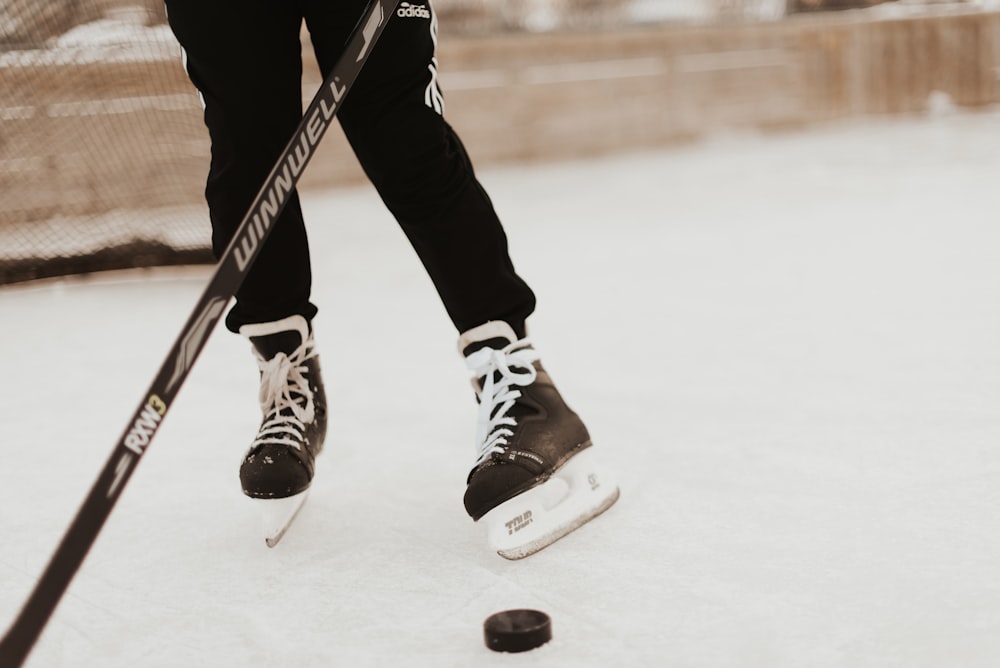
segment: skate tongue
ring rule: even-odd
[[[278,321],[245,325],[240,328],[240,334],[249,339],[254,348],[263,359],[268,360],[273,358],[280,352],[290,357],[294,354],[296,350],[306,342],[310,334],[310,324],[301,315],[293,315]]]
[[[462,333],[459,339],[459,348],[464,358],[484,348],[490,348],[498,350],[502,349],[518,340],[517,336],[513,329],[508,323],[501,321],[491,321]]]
[[[489,348],[497,350],[501,350],[512,342],[502,338],[492,338],[482,341],[477,341],[465,347],[462,351],[463,356],[467,357],[484,348]]]
[[[290,356],[298,349],[302,342],[299,332],[294,330],[287,330],[264,336],[251,336],[250,340],[253,346],[262,357],[267,360],[273,359],[279,353],[285,353],[286,356]]]

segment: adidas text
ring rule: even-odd
[[[406,2],[402,2],[396,12],[398,16],[403,18],[412,17],[429,19],[431,17],[429,9],[425,6],[421,5],[412,5]]]

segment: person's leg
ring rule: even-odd
[[[224,250],[301,119],[301,15],[296,1],[256,0],[167,0],[169,22],[184,50],[188,72],[205,102],[205,121],[211,136],[212,152],[206,192],[213,229],[213,249],[218,257]],[[310,302],[311,274],[306,234],[297,196],[292,195],[236,296],[236,303],[226,319],[227,327],[249,339],[260,369],[261,426],[240,467],[241,490],[261,505],[268,545],[276,543],[302,503],[314,477],[315,459],[322,448],[327,426],[325,396],[311,325],[316,309]]]
[[[391,18],[339,113],[340,122],[364,170],[412,244],[439,293],[449,315],[460,333],[492,319],[508,321],[522,337],[525,333],[525,320],[535,308],[535,296],[525,282],[517,275],[509,256],[506,234],[488,196],[476,178],[469,158],[458,136],[442,116],[443,101],[437,85],[435,60],[436,22],[429,6],[411,2],[407,11]],[[364,2],[329,2],[306,0],[304,11],[320,67],[325,74],[333,67],[348,33],[363,12]]]
[[[593,460],[589,433],[577,414],[566,405],[526,337],[525,321],[536,306],[533,293],[513,269],[503,228],[455,131],[444,121],[434,59],[435,25],[429,5],[410,2],[401,15],[392,17],[340,112],[341,125],[371,180],[415,247],[459,332],[459,348],[473,376],[480,407],[476,445],[479,455],[469,476],[464,502],[469,516],[490,526],[491,540],[499,553],[508,558],[522,558],[548,545],[607,509],[618,498],[618,486]],[[345,17],[333,17],[334,8],[356,3],[330,3],[308,0],[305,14],[322,69],[329,70],[346,35],[328,28],[350,22]]]
[[[205,105],[204,117],[212,143],[211,163],[205,192],[213,228],[212,245],[217,257],[223,252],[301,118],[301,47],[299,37],[302,20],[297,2],[249,0],[235,4],[224,0],[167,0],[168,20],[184,51],[187,70]],[[297,194],[293,194],[284,211],[275,222],[271,234],[236,295],[236,303],[226,320],[227,327],[236,333],[245,324],[275,321],[296,314],[311,320],[317,311],[310,302],[311,274],[308,244]]]

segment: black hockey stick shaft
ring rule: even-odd
[[[238,289],[310,159],[367,59],[399,0],[373,0],[352,34],[342,55],[305,111],[302,119],[217,264],[215,272],[112,453],[24,605],[0,643],[0,668],[15,668],[23,664],[100,532],[136,466],[162,423],[163,419],[229,301]]]

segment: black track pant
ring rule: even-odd
[[[411,2],[403,14],[392,17],[337,117],[364,170],[418,253],[457,329],[463,331],[489,320],[506,320],[523,336],[525,319],[534,310],[535,296],[510,263],[506,235],[457,135],[443,119],[434,58],[436,24],[429,6]],[[365,7],[364,0],[167,0],[169,22],[184,50],[189,75],[203,97],[212,150],[206,193],[213,229],[213,247],[217,257],[224,250],[302,116],[300,28],[305,20],[324,77],[332,68]],[[298,313],[311,320],[317,309],[310,301],[311,275],[309,251],[298,196],[292,196],[240,290],[225,323],[234,332],[243,324],[272,321]]]

